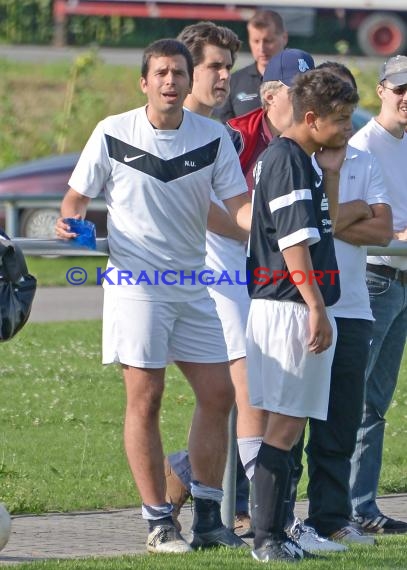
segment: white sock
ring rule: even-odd
[[[251,437],[239,438],[237,439],[240,457],[246,473],[247,478],[252,481],[254,475],[254,471],[256,460],[262,441],[262,437],[257,436],[255,437]]]

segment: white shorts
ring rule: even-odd
[[[226,346],[220,321],[217,315],[214,301],[208,296],[191,302],[161,302],[136,299],[118,287],[109,287],[104,289],[103,326],[103,364],[118,362],[130,366],[144,368],[162,368],[172,361],[181,361],[199,363],[216,363],[228,361]]]
[[[309,311],[306,304],[257,299],[251,301],[247,330],[247,356],[250,402],[253,406],[266,410],[294,417],[311,417],[316,419],[325,420],[327,416],[330,387],[331,366],[336,342],[336,323],[328,308],[327,312],[334,332],[334,341],[329,349],[317,355],[310,352],[308,347],[309,335]]]
[[[226,343],[229,361],[244,357],[246,356],[246,328],[250,305],[250,298],[248,295],[246,285],[233,285],[222,284],[214,286],[208,287],[209,294],[216,303],[216,309],[221,322]]]

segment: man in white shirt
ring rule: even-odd
[[[202,276],[205,266],[205,236],[211,189],[222,200],[235,222],[247,230],[250,223],[250,205],[247,198],[247,189],[234,148],[223,126],[183,109],[183,103],[192,86],[193,65],[190,53],[178,40],[167,39],[155,42],[144,50],[140,85],[147,98],[147,106],[102,120],[92,134],[69,181],[70,188],[63,201],[56,229],[59,237],[67,239],[75,237],[64,217],[84,218],[89,200],[104,189],[108,210],[108,236],[110,253],[104,283],[103,360],[105,364],[117,362],[122,366],[127,398],[124,438],[128,461],[143,502],[142,514],[149,524],[147,547],[150,552],[183,553],[192,550],[174,525],[171,515],[172,507],[165,499],[165,478],[159,420],[166,365],[174,360],[192,386],[197,402],[189,439],[189,450],[194,478],[192,492],[198,517],[194,524],[194,536],[207,546],[237,547],[246,545],[221,523],[222,479],[226,458],[228,416],[234,400],[222,327]]]
[[[382,514],[376,502],[381,467],[386,413],[390,405],[395,390],[406,338],[407,324],[407,258],[403,256],[375,256],[367,258],[367,282],[374,319],[373,334],[366,374],[366,398],[363,416],[352,461],[351,483],[353,508],[355,518],[366,532],[384,534],[407,533],[407,523]],[[393,213],[394,238],[405,241],[407,237],[407,203],[405,190],[407,177],[407,135],[405,131],[407,124],[407,57],[399,55],[389,59],[383,66],[376,91],[381,101],[380,113],[352,137],[350,144],[358,149],[370,151],[380,164]]]

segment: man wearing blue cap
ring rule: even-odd
[[[315,67],[313,57],[303,50],[287,48],[271,58],[264,72],[262,84],[260,86],[260,96],[262,107],[240,116],[231,119],[225,123],[239,156],[243,172],[250,192],[253,188],[253,169],[258,157],[267,147],[273,137],[278,135],[292,122],[292,112],[291,103],[288,97],[288,90],[297,74],[305,72]]]

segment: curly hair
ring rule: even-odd
[[[302,121],[306,113],[311,110],[321,117],[325,117],[335,112],[348,105],[356,105],[359,100],[359,96],[356,90],[349,83],[344,81],[337,75],[325,69],[315,69],[303,74],[299,74],[295,77],[293,85],[289,91],[292,100],[294,121],[298,123]]]
[[[230,50],[233,64],[236,59],[237,53],[241,45],[241,42],[236,34],[230,29],[226,27],[217,25],[210,21],[202,21],[185,27],[177,37],[179,41],[183,42],[191,53],[194,67],[200,64],[204,59],[204,47],[207,45],[213,45],[225,49]]]

